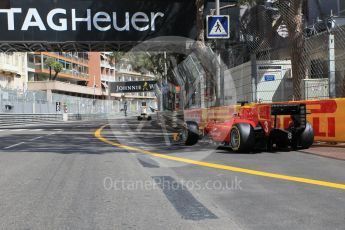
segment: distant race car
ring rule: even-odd
[[[141,112],[139,116],[137,117],[138,121],[147,120],[147,121],[151,121],[152,119],[152,118],[147,112],[147,104],[146,102],[142,102],[141,108]]]
[[[180,135],[182,141],[187,145],[194,145],[202,138],[208,139],[213,144],[220,146],[229,147],[236,152],[250,152],[257,149],[271,150],[275,148],[308,149],[314,142],[314,132],[311,124],[307,122],[307,112],[305,104],[263,104],[247,105],[247,102],[240,102],[241,106],[238,114],[234,114],[227,122],[221,122],[211,121],[207,123],[203,129],[199,131],[199,124],[193,121],[186,121],[183,129]],[[284,124],[280,124],[280,120],[277,116],[284,116]]]

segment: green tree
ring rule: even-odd
[[[123,59],[124,58],[126,54],[125,52],[121,52],[117,51],[118,52],[112,52],[110,55],[110,61],[115,64],[121,61],[121,59]]]
[[[146,74],[150,72],[156,75],[160,75],[161,76],[164,74],[165,70],[165,66],[166,64],[168,69],[170,64],[166,59],[165,61],[164,53],[160,52],[155,52],[151,53],[147,52],[130,52],[126,53],[122,52],[113,52],[111,56],[111,60],[113,60],[117,63],[121,63],[121,62],[125,63],[130,64],[135,71],[140,72],[144,74]]]
[[[56,62],[54,58],[50,57],[48,58],[47,58],[46,62],[45,62],[49,69],[49,80],[52,80],[52,69],[55,62]]]
[[[58,75],[63,69],[63,65],[59,62],[55,62],[52,66],[53,69],[55,73],[53,79],[51,79],[55,81],[57,79]]]

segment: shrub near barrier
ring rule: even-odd
[[[285,102],[293,104],[298,103],[303,103],[307,104],[307,109],[311,114],[308,115],[308,120],[313,126],[315,134],[315,141],[334,142],[345,142],[345,98],[341,99],[317,100],[307,101]],[[238,111],[239,106],[229,106],[201,109],[184,110],[184,119],[197,122],[201,128],[209,121],[215,121],[222,122],[228,120],[232,115]],[[281,125],[288,126],[290,121],[289,117],[283,117],[277,122]],[[255,106],[255,104],[251,104],[250,106]]]

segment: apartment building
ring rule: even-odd
[[[100,58],[101,74],[101,79],[102,83],[107,85],[110,82],[115,82],[116,80],[116,72],[115,61],[112,59],[111,54],[110,52],[104,52],[100,54]]]
[[[67,82],[73,84],[82,85],[86,86],[89,81],[89,57],[88,53],[61,53],[39,52],[34,53],[28,53],[28,61],[29,81],[47,81],[49,78],[49,68],[47,64],[47,59],[52,58],[62,64],[63,68],[62,72],[58,76],[58,80],[62,82]]]
[[[28,76],[27,67],[27,53],[18,53],[0,53],[0,88],[16,90],[20,92],[24,92],[27,87]]]
[[[153,108],[157,108],[157,100],[154,92],[128,93],[121,94],[109,93],[108,86],[110,82],[141,81],[154,80],[155,76],[151,74],[144,74],[133,70],[132,65],[128,63],[115,64],[112,58],[111,52],[95,52],[83,53],[71,52],[67,53],[51,52],[32,52],[28,53],[0,53],[0,88],[5,88],[15,90],[19,92],[24,92],[27,90],[47,92],[47,102],[52,100],[52,93],[86,98],[103,99],[111,99],[115,101],[119,101],[122,107],[126,102],[129,111],[136,112],[141,109],[141,103],[145,102]],[[55,80],[49,80],[50,72],[47,62],[51,58],[62,64],[63,69]],[[56,73],[52,69],[52,76]]]
[[[123,97],[122,103],[127,102],[128,107],[130,111],[135,112],[140,111],[142,102],[146,102],[149,107],[156,108],[158,107],[157,98],[154,92],[141,92],[137,93],[128,93],[122,94],[122,99]],[[155,80],[156,78],[154,75],[150,74],[144,74],[133,70],[132,65],[128,63],[123,63],[117,66],[116,75],[115,79],[120,82],[137,81],[146,81]]]
[[[101,81],[103,86],[107,89],[110,82],[119,82],[140,81],[144,81],[155,80],[155,76],[151,74],[144,74],[133,70],[132,66],[129,62],[121,61],[121,63],[115,63],[112,57],[111,52],[102,52],[100,56],[101,62]],[[139,93],[131,93],[115,94],[111,94],[111,97],[115,99],[120,101],[122,106],[127,103],[128,110],[132,112],[136,112],[140,111],[142,102],[146,102],[150,106],[157,109],[157,99],[154,92],[141,92]]]
[[[104,99],[107,95],[105,90],[101,83],[100,66],[100,53],[98,52],[83,53],[75,52],[35,52],[31,53],[28,53],[27,61],[28,69],[28,90],[38,90],[75,96],[90,98]],[[49,81],[50,71],[46,61],[50,58],[52,58],[63,65],[63,70],[58,75],[57,79],[54,81]],[[54,75],[54,70],[52,70],[52,75]]]

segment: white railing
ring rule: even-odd
[[[101,80],[104,81],[111,82],[115,82],[116,81],[115,76],[107,75],[101,75]]]

